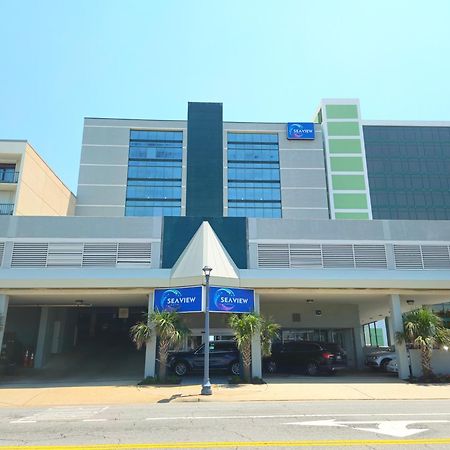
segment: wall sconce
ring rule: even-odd
[[[306,303],[309,303],[310,304],[314,302],[314,299],[306,299]]]
[[[410,305],[414,304],[414,300],[413,299],[410,299],[406,300],[406,302],[409,306]]]
[[[321,316],[322,314],[322,310],[315,310],[315,315],[317,316]]]

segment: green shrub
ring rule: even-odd
[[[138,383],[139,386],[148,385],[177,385],[181,383],[181,378],[176,376],[168,375],[162,380],[161,380],[157,377],[147,377]]]

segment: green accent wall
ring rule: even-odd
[[[358,119],[358,111],[356,105],[327,105],[326,107],[327,119]]]
[[[364,177],[363,175],[332,175],[332,183],[333,189],[338,190],[364,190],[366,189]]]
[[[361,153],[361,143],[359,139],[329,139],[329,149],[330,153]]]
[[[369,216],[368,213],[344,213],[337,212],[335,213],[335,217],[336,219],[359,220],[369,220]]]
[[[362,171],[364,170],[363,165],[363,161],[361,157],[330,157],[331,165],[331,170],[334,172],[345,172],[350,171],[348,172]]]
[[[334,202],[335,209],[367,209],[368,206],[367,203],[366,193],[356,194],[352,194],[333,194]]]
[[[359,126],[359,122],[328,122],[328,136],[360,136]]]

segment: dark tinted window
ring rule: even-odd
[[[450,220],[450,127],[402,126],[364,126],[364,137],[373,219],[440,220]]]

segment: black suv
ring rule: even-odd
[[[209,356],[210,370],[226,370],[235,375],[239,375],[239,353],[236,345],[234,341],[215,341],[209,343],[210,352]],[[168,360],[168,366],[177,376],[183,376],[192,371],[201,371],[204,367],[204,343],[196,349],[192,351],[176,352],[170,352]]]
[[[347,367],[347,357],[345,352],[337,343],[330,343],[303,341],[295,341],[297,342],[276,343],[272,345],[272,355],[264,360],[264,368],[269,373],[274,373],[280,370],[292,371],[299,370],[304,370],[309,376],[317,375],[319,372],[332,374],[336,371]]]

